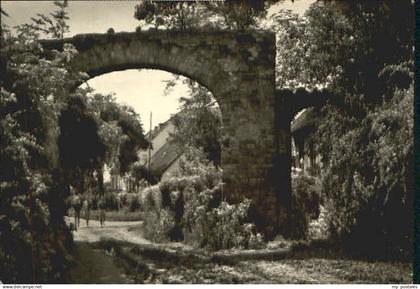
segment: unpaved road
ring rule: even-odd
[[[73,233],[74,241],[79,242],[86,242],[90,243],[97,242],[103,240],[114,239],[136,244],[142,244],[144,243],[149,244],[150,242],[145,239],[142,235],[140,230],[132,231],[142,227],[143,221],[126,222],[114,221],[106,221],[104,226],[102,228],[99,221],[91,220],[89,222],[89,227],[87,227],[86,222],[82,217],[80,220],[80,227]],[[70,220],[73,222],[73,219]]]
[[[128,284],[133,283],[133,280],[125,274],[125,270],[115,262],[115,258],[106,254],[103,250],[94,248],[90,244],[83,242],[76,242],[76,250],[75,254],[78,262],[78,264],[70,273],[72,283],[85,284]]]
[[[410,264],[383,262],[372,262],[321,258],[268,260],[248,260],[229,263],[209,262],[201,262],[193,258],[177,256],[178,252],[192,252],[197,255],[204,253],[180,243],[154,244],[144,238],[142,232],[143,222],[106,222],[105,226],[101,227],[98,221],[90,221],[87,228],[85,221],[81,219],[81,227],[73,233],[79,256],[79,264],[72,273],[74,283],[225,283],[332,283],[336,284],[345,283],[410,283],[412,279]],[[123,250],[130,260],[129,264],[113,254],[113,250],[107,251],[99,248],[98,244],[110,242],[125,242]],[[133,250],[145,247],[149,250]],[[170,252],[170,258],[164,257]],[[149,247],[153,248],[152,252]]]

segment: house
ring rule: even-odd
[[[176,171],[178,167],[181,155],[176,145],[170,142],[170,134],[174,132],[175,128],[171,118],[165,122],[160,124],[153,129],[151,133],[151,139],[152,147],[150,151],[151,161],[150,165],[152,174],[160,179],[164,179],[168,178],[170,174]],[[120,177],[118,167],[112,169],[106,168],[106,175],[105,179],[110,183],[109,189],[115,192],[122,192],[128,190],[130,192],[132,183],[129,177]],[[139,163],[148,169],[149,155],[149,150],[138,150]],[[149,133],[147,133],[145,138],[149,140]]]
[[[175,131],[175,127],[173,123],[172,118],[164,123],[160,124],[152,130],[151,134],[151,138],[152,148],[150,152],[151,160],[150,164],[151,168],[151,172],[162,179],[166,179],[169,175],[177,170],[182,153],[179,150],[176,144],[172,143],[170,140],[170,135]],[[140,163],[146,167],[148,167],[149,157],[149,150],[140,150],[139,155]],[[146,138],[149,139],[149,134],[150,133],[146,134]]]
[[[299,170],[310,173],[318,173],[321,168],[321,156],[315,153],[314,144],[312,136],[313,132],[314,132],[317,118],[316,112],[314,108],[308,108],[299,113],[291,123],[292,147],[291,151],[292,153],[292,169]]]
[[[299,113],[291,123],[292,168],[306,172],[311,174],[320,172],[321,167],[321,156],[315,153],[314,145],[312,135],[316,127],[317,114],[315,108],[308,108]],[[182,154],[178,150],[175,144],[170,143],[170,134],[174,132],[175,128],[170,118],[169,120],[153,129],[152,134],[151,167],[151,171],[156,174],[162,179],[166,179],[169,175],[177,170],[179,166],[179,162],[182,158]],[[147,167],[148,163],[148,150],[139,152],[141,163]]]
[[[314,109],[310,108],[304,110],[297,115],[291,124],[291,133],[292,137],[291,141],[292,167],[293,170],[300,170],[310,173],[319,172],[321,165],[321,156],[315,154],[313,141],[311,135],[314,131],[317,117]],[[175,127],[171,118],[157,126],[151,132],[151,139],[152,147],[150,151],[151,162],[150,165],[152,173],[161,179],[166,179],[179,168],[179,163],[182,158],[182,154],[176,145],[170,141],[171,134],[175,131]],[[124,190],[126,186],[121,178],[118,174],[111,174],[111,186],[113,190]],[[139,161],[144,167],[148,168],[149,158],[149,150],[140,150],[138,153]],[[147,133],[145,138],[149,139],[149,133]]]

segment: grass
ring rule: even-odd
[[[277,260],[258,260],[234,261],[229,264],[215,260],[206,256],[189,252],[185,254],[179,251],[166,250],[165,247],[159,247],[152,245],[139,245],[135,246],[121,242],[110,241],[102,242],[98,246],[113,254],[121,260],[121,265],[127,270],[127,274],[138,283],[209,283],[213,284],[242,283],[277,283],[281,284],[286,283],[326,283],[339,284],[343,283],[370,284],[407,284],[412,282],[412,267],[410,263],[394,262],[365,261],[344,259],[307,258],[303,259],[289,258]]]
[[[297,271],[309,273],[316,276],[316,274],[328,274],[341,280],[345,283],[389,283],[394,284],[403,283],[403,284],[412,282],[412,267],[410,263],[396,262],[363,261],[339,259],[328,259],[310,258],[308,259],[291,259],[283,260],[284,263],[296,268]]]

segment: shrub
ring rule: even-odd
[[[141,201],[144,211],[145,236],[155,241],[180,240],[197,247],[206,247],[210,249],[223,249],[234,247],[254,248],[262,245],[262,236],[256,233],[255,226],[251,224],[243,224],[250,204],[249,199],[232,206],[221,199],[221,172],[209,162],[203,159],[196,150],[186,155],[185,159],[181,161],[178,173],[154,186],[144,189],[141,193]]]
[[[319,217],[320,196],[319,198],[320,190],[320,184],[318,179],[303,172],[292,176],[292,202],[290,216],[291,225],[290,226],[291,230],[288,237],[294,239],[305,238],[307,237],[309,220]]]
[[[105,194],[106,209],[111,210],[118,210],[119,208],[119,202],[117,199],[116,193],[114,192],[109,192]]]
[[[223,202],[217,207],[206,214],[208,221],[204,225],[199,223],[202,227],[204,238],[201,238],[206,242],[205,244],[208,248],[217,250],[234,247],[241,248],[257,248],[262,246],[263,242],[262,234],[256,233],[255,224],[244,223],[244,219],[247,217],[250,202],[247,198],[243,202],[233,205]]]
[[[139,195],[135,194],[129,194],[125,197],[127,198],[128,208],[130,212],[133,212],[139,210],[141,207],[141,203],[139,197]]]
[[[300,173],[292,177],[292,188],[293,198],[296,203],[301,207],[304,213],[308,219],[316,219],[319,215],[319,208],[321,200],[320,195],[321,186],[320,181],[318,177],[309,175],[304,172],[300,172]]]
[[[125,208],[129,206],[129,194],[125,192],[121,192],[117,194],[117,199],[121,208]],[[131,194],[130,195],[131,197]]]
[[[331,210],[330,206],[332,205],[332,201],[327,201],[321,206],[320,207],[320,213],[317,219],[313,220],[309,223],[308,234],[307,238],[311,240],[326,240],[330,239],[328,224],[331,222],[329,218],[334,217],[329,213]]]
[[[338,134],[338,129],[331,130],[338,122],[335,113],[330,112],[320,129],[323,133],[324,138],[333,138],[338,141],[332,142],[328,161],[322,173],[322,185],[323,196],[331,203],[329,212],[330,216],[330,222],[329,226],[331,235],[353,254],[377,256],[410,256],[412,249],[412,221],[413,179],[413,109],[412,105],[414,92],[412,84],[409,89],[395,89],[392,98],[367,111],[366,117],[356,120],[342,116],[346,122],[354,124]]]
[[[167,209],[158,208],[160,209],[149,210],[145,215],[144,224],[144,236],[149,239],[156,242],[162,242],[170,240],[170,233],[174,226],[174,219],[173,212]]]
[[[143,204],[144,216],[144,233],[145,237],[153,241],[157,242],[161,242],[170,240],[170,233],[175,225],[175,221],[174,214],[170,209],[162,205],[162,195],[158,185],[153,186],[145,189],[141,192],[141,198],[140,202]]]

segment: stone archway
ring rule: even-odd
[[[257,31],[248,33],[228,32],[190,32],[186,33],[173,31],[150,31],[138,33],[85,34],[62,40],[42,40],[45,50],[59,48],[65,43],[71,43],[80,51],[70,64],[73,68],[87,73],[91,78],[106,73],[120,70],[146,68],[151,69],[158,69],[186,76],[198,82],[209,89],[218,101],[222,114],[224,129],[222,149],[222,160],[224,191],[229,201],[234,202],[246,197],[251,199],[253,205],[252,216],[260,229],[267,235],[273,235],[278,227],[280,193],[290,195],[290,180],[279,180],[276,171],[279,167],[279,144],[276,124],[275,91],[275,35],[269,32]],[[282,166],[291,166],[288,162]]]

